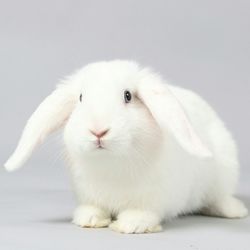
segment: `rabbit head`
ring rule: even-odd
[[[28,121],[16,150],[9,160],[5,164],[6,170],[13,170],[21,166],[30,156],[35,148],[51,133],[61,127],[65,127],[64,137],[66,144],[75,155],[83,157],[88,154],[98,155],[127,154],[133,149],[138,150],[153,150],[163,143],[165,132],[171,133],[183,149],[195,156],[206,157],[211,155],[192,127],[179,100],[174,96],[160,77],[149,69],[141,68],[136,63],[128,61],[111,61],[90,64],[64,80],[51,95],[43,101]]]

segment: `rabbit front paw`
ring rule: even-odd
[[[81,227],[94,228],[98,228],[107,227],[111,222],[111,217],[109,213],[97,207],[89,205],[83,205],[78,207],[77,207],[74,213],[73,220],[72,222],[77,225]]]
[[[153,213],[148,211],[132,210],[127,210],[119,214],[117,220],[110,224],[109,227],[114,231],[121,233],[132,234],[153,233],[162,231],[162,228],[160,224],[160,220],[158,216],[157,215]]]

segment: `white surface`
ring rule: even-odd
[[[35,165],[32,170],[28,168],[21,172],[10,174],[1,169],[0,174],[0,249],[7,250],[50,250],[111,249],[127,249],[131,250],[148,249],[165,249],[218,250],[248,250],[250,246],[250,218],[238,220],[232,220],[199,216],[188,216],[173,220],[165,225],[163,233],[139,235],[126,235],[115,233],[108,229],[83,229],[71,224],[71,218],[75,203],[72,192],[68,190],[67,177],[64,175],[62,170],[57,169],[50,172],[44,170]],[[250,206],[250,196],[249,191],[243,182],[240,189],[241,196],[249,208]]]

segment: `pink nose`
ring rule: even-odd
[[[103,137],[108,133],[109,129],[105,129],[107,130],[97,131],[90,130],[90,132],[94,135],[99,139]]]

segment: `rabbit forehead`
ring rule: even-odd
[[[119,91],[127,89],[133,91],[137,82],[137,76],[139,71],[139,67],[136,63],[128,61],[111,61],[107,62],[101,62],[90,64],[81,70],[77,75],[77,79],[80,84],[82,90],[93,90],[99,92],[104,92],[108,90],[111,91]]]

